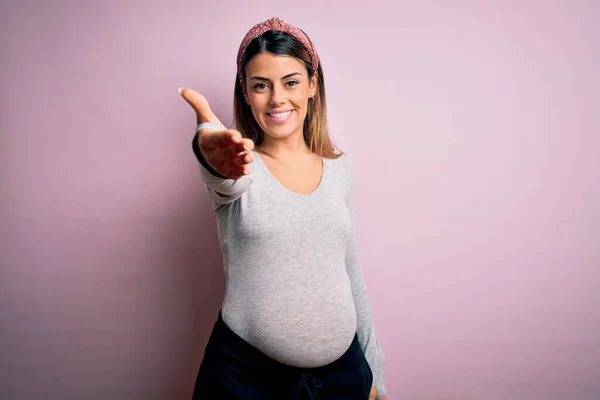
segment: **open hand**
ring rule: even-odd
[[[198,136],[198,144],[201,152],[205,159],[212,168],[225,177],[231,179],[238,179],[242,176],[250,173],[250,168],[249,164],[253,161],[253,155],[251,151],[254,149],[254,143],[251,139],[243,138],[239,131],[223,127],[223,130],[205,129],[200,130]],[[223,126],[223,125],[210,108],[208,101],[204,96],[192,89],[186,88],[180,88],[179,93],[184,99],[194,110],[197,116],[197,123],[211,122]]]

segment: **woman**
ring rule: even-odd
[[[383,355],[375,334],[367,291],[358,260],[352,214],[354,193],[352,167],[348,157],[334,148],[327,130],[324,76],[315,47],[301,30],[275,17],[252,27],[242,42],[238,52],[234,104],[236,130],[226,129],[212,112],[205,97],[190,89],[180,89],[180,93],[196,112],[198,125],[193,142],[194,151],[201,165],[201,175],[214,203],[226,277],[226,292],[222,307],[207,346],[194,389],[194,399],[386,399],[383,378]]]

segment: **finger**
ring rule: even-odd
[[[232,171],[229,176],[231,180],[232,179],[237,179],[241,178],[244,174],[242,169],[238,168],[239,169],[232,170]]]
[[[254,143],[251,139],[247,138],[242,138],[241,141],[241,143],[246,151],[250,151],[254,149],[255,147]]]
[[[241,140],[241,135],[239,132],[231,130],[215,132],[211,130],[207,130],[201,129],[199,135],[199,145],[202,150],[208,151],[227,147],[233,145],[237,143]]]
[[[238,144],[242,142],[243,138],[240,132],[236,130],[227,130],[223,135],[223,145],[225,146],[233,144]]]
[[[243,153],[239,153],[233,160],[233,163],[237,166],[242,166],[251,163],[253,160],[253,156],[251,153],[245,152],[241,152]]]
[[[245,166],[239,167],[234,169],[228,174],[231,179],[238,179],[245,175],[251,174],[250,173],[250,166],[246,165]]]
[[[229,165],[233,165],[232,163],[236,157],[242,153],[236,149],[232,147],[233,148],[221,149],[215,151],[214,157],[210,157],[214,160],[214,163],[220,167],[223,167]]]
[[[178,91],[183,98],[194,110],[196,112],[198,124],[205,122],[210,122],[217,123],[222,125],[220,121],[212,111],[209,105],[208,101],[205,96],[192,89],[186,88],[180,88]]]
[[[252,149],[248,149],[247,145],[243,142],[241,142],[234,146],[237,152],[236,155],[240,153],[245,153],[252,154]]]
[[[242,134],[235,130],[231,129],[231,130],[224,131],[214,135],[215,137],[215,143],[214,143],[216,147],[227,147],[236,144],[240,143],[242,140]]]
[[[219,162],[231,160],[233,159],[242,153],[252,153],[249,151],[247,151],[241,143],[234,145],[230,145],[226,147],[221,147],[211,152],[214,156],[215,160],[219,161]]]

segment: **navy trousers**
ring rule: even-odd
[[[350,347],[339,359],[325,366],[314,368],[299,368],[286,365],[274,360],[258,350],[240,337],[227,326],[220,313],[213,329],[197,377],[193,394],[193,400],[234,400],[368,400],[373,380],[373,374],[361,349],[356,335]]]

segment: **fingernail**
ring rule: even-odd
[[[182,87],[181,86],[178,90],[178,93],[181,95],[184,88]]]

